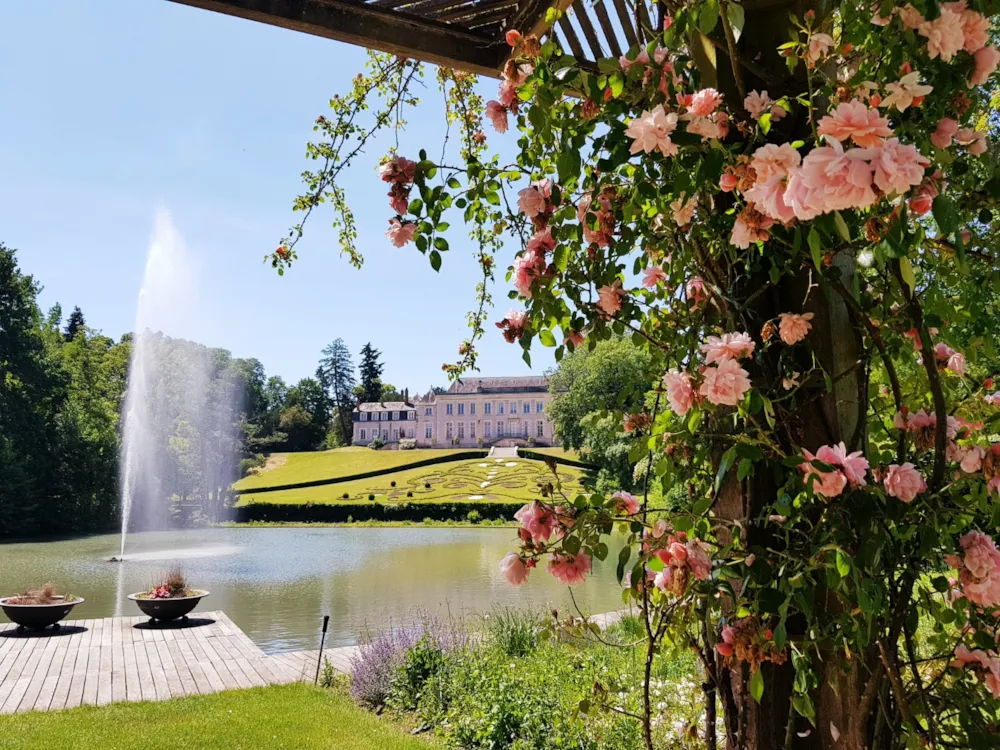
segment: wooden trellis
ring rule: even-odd
[[[510,50],[503,39],[509,28],[555,38],[563,49],[586,63],[611,54],[616,56],[651,38],[658,23],[658,7],[643,0],[456,0],[170,0],[183,4],[252,20],[490,76],[497,76]],[[546,21],[550,6],[564,12],[554,26]]]

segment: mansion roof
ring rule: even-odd
[[[452,384],[445,395],[490,394],[548,392],[548,378],[544,376],[526,376],[522,377],[476,378],[467,378],[456,381]]]
[[[396,411],[402,411],[411,410],[415,408],[413,404],[401,401],[394,401],[392,402],[367,402],[359,404],[354,411],[365,412]]]

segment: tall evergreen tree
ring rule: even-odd
[[[338,338],[322,350],[323,357],[320,361],[320,370],[336,414],[336,425],[339,430],[341,444],[349,445],[351,441],[351,414],[354,401],[353,391],[356,384],[354,366],[350,352],[342,338]]]
[[[382,392],[381,376],[385,366],[380,361],[381,353],[369,343],[365,344],[361,351],[361,361],[359,367],[361,380],[362,394],[361,400],[365,402],[377,402],[381,400]]]
[[[64,334],[65,340],[68,342],[73,340],[79,330],[83,329],[86,325],[84,316],[79,306],[75,306],[67,321]]]

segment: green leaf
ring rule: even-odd
[[[599,560],[602,561],[606,559],[608,552],[608,547],[606,543],[602,542],[593,548],[593,556]]]
[[[551,331],[547,330],[541,330],[538,335],[540,343],[544,346],[549,347],[554,347],[557,343]]]
[[[754,466],[752,461],[744,459],[740,461],[738,468],[737,477],[738,481],[742,482],[745,478],[753,473]]]
[[[618,583],[621,584],[624,574],[624,569],[629,560],[632,551],[630,546],[626,545],[621,550],[619,554],[616,574]]]
[[[762,114],[759,119],[759,125],[762,131],[765,135],[768,134],[771,127],[772,121],[772,113],[769,111]]]
[[[702,5],[698,19],[698,28],[703,34],[707,35],[712,32],[720,17],[718,0],[708,0]]]
[[[899,258],[900,273],[903,279],[909,288],[911,296],[914,293],[916,281],[914,271],[911,262],[907,256],[903,256]]]
[[[850,231],[843,217],[839,211],[834,211],[834,222],[836,230],[842,239],[846,242],[850,242],[851,238]]]
[[[849,574],[851,569],[851,563],[845,554],[841,551],[837,551],[836,556],[836,564],[838,572],[842,578],[846,578]]]
[[[808,694],[800,694],[798,693],[793,696],[793,705],[795,709],[799,714],[808,719],[815,727],[815,708],[811,699]]]
[[[760,703],[764,690],[764,683],[761,669],[759,667],[751,676],[749,687],[750,687],[750,694],[757,703]]]
[[[442,251],[446,251],[450,248],[446,239],[442,237],[436,237],[433,244],[435,249]]]
[[[441,266],[441,256],[437,250],[432,250],[430,254],[430,263],[432,267],[435,271],[439,271]]]
[[[943,194],[939,194],[933,201],[932,206],[932,213],[937,223],[943,234],[949,235],[958,231],[959,227],[959,218],[956,210],[954,204],[949,197]]]
[[[722,455],[715,482],[715,490],[718,491],[728,470],[732,465],[735,459],[735,450],[731,447]]]
[[[452,189],[458,189],[462,186],[458,179],[453,176],[448,179],[447,184]]]
[[[822,271],[821,237],[815,227],[811,227],[807,237],[807,241],[815,267],[818,271]]]
[[[936,576],[931,582],[936,591],[943,593],[947,592],[951,587],[947,579],[943,576]]]
[[[730,0],[727,6],[727,17],[734,34],[735,40],[738,41],[744,28],[745,22],[745,11],[742,5]]]
[[[569,148],[560,153],[557,160],[557,166],[559,178],[559,182],[565,184],[571,177],[574,178],[579,175],[581,164],[580,152],[577,149]]]

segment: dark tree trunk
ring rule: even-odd
[[[790,720],[794,672],[790,662],[777,666],[765,663],[761,668],[765,687],[760,705],[753,700],[746,685],[750,675],[741,664],[729,665],[717,656],[718,690],[727,725],[727,750],[831,749],[860,750],[869,746],[871,710],[862,710],[862,697],[873,655],[855,655],[849,663],[842,652],[828,653],[818,667],[823,683],[813,696],[816,708],[816,728],[797,714]],[[826,296],[815,283],[816,268],[803,268],[797,278],[758,298],[743,320],[746,330],[759,340],[760,326],[783,312],[814,313],[809,341],[820,362],[835,384],[828,394],[823,382],[814,383],[786,424],[778,425],[781,440],[814,451],[822,444],[863,442],[864,374],[858,364],[857,338],[845,304],[838,295]],[[776,48],[794,37],[788,16],[792,12],[802,19],[807,9],[822,13],[817,3],[806,0],[750,0],[742,3],[745,10],[745,30],[736,45],[739,59],[751,64],[738,66],[743,92],[739,92],[724,33],[718,26],[711,39],[703,39],[697,31],[690,47],[702,73],[702,85],[718,88],[734,113],[742,113],[742,96],[752,90],[767,90],[773,100],[807,90],[802,62],[792,75]],[[745,534],[744,545],[767,547],[771,541],[763,510],[775,500],[775,488],[770,476],[750,478],[739,484],[731,472],[713,508],[720,518],[740,522]],[[773,126],[771,138],[807,138],[812,134],[804,108],[796,107],[796,112]],[[846,255],[833,258],[849,288],[854,259]],[[776,370],[765,361],[763,371],[751,372],[758,385],[775,382]],[[769,282],[766,278],[749,280],[746,291],[752,291]],[[819,594],[816,609],[821,613],[827,604]],[[788,624],[790,639],[796,636],[791,618]],[[749,297],[736,290],[735,299]],[[840,734],[835,742],[832,726]]]

